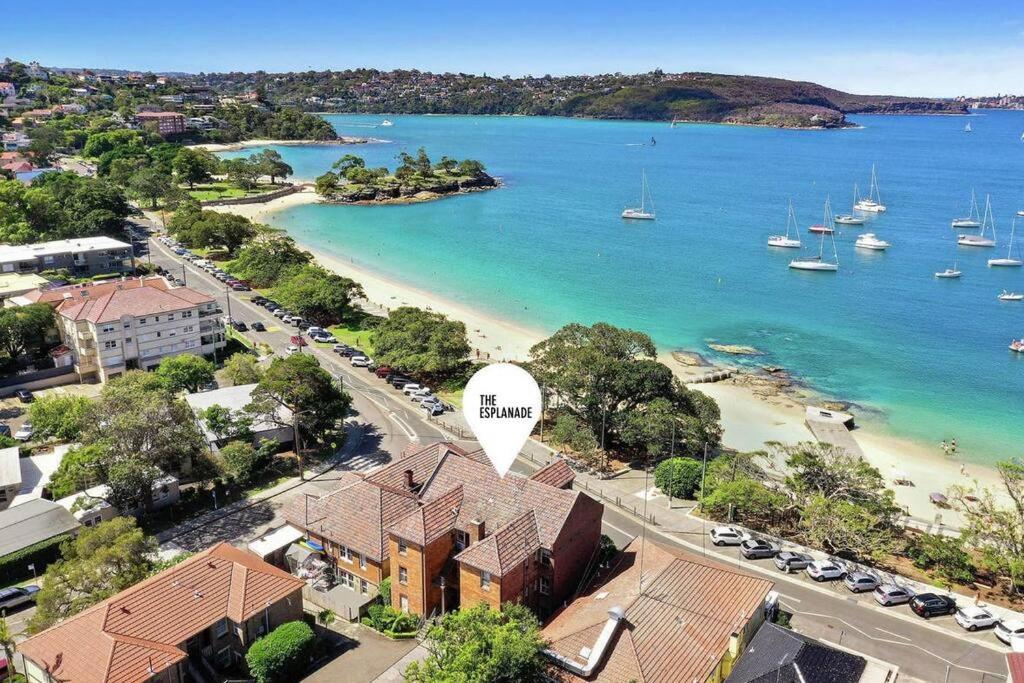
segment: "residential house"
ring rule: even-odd
[[[498,609],[505,602],[521,602],[542,615],[550,613],[576,591],[599,546],[603,506],[581,492],[571,491],[571,471],[562,463],[546,468],[530,478],[511,473],[500,478],[482,451],[466,452],[449,442],[424,447],[414,446],[400,459],[365,477],[346,472],[336,490],[318,498],[299,498],[286,509],[285,516],[290,524],[305,531],[311,541],[321,546],[341,585],[371,597],[381,579],[391,576],[393,607],[426,616],[481,602]]]
[[[257,384],[248,384],[221,388],[210,391],[193,393],[186,396],[185,400],[196,415],[200,428],[211,448],[216,451],[232,439],[226,435],[217,434],[211,430],[206,422],[201,416],[210,407],[218,405],[228,409],[234,414],[242,413],[252,402],[252,393]],[[280,444],[290,444],[293,439],[293,432],[290,426],[292,419],[292,412],[283,406],[278,408],[274,421],[256,420],[250,426],[254,445],[265,439],[273,440]]]
[[[24,132],[18,131],[6,132],[2,134],[2,152],[13,152],[27,147],[30,143],[30,138]]]
[[[158,133],[163,136],[185,133],[186,129],[185,118],[183,114],[175,112],[158,111],[150,112],[141,111],[136,114],[136,118],[140,124],[152,128]]]
[[[120,515],[141,513],[141,508],[130,510],[119,510],[108,502],[110,487],[105,484],[101,484],[54,501],[69,511],[82,526],[91,527]],[[157,511],[178,503],[180,499],[179,479],[172,475],[164,475],[153,482],[149,511]]]
[[[25,119],[34,120],[47,120],[51,118],[54,110],[47,108],[41,108],[39,109],[34,109],[23,112],[21,116]]]
[[[10,82],[0,82],[0,99],[8,97],[14,97],[16,94],[16,88],[14,84]]]
[[[32,61],[28,65],[25,71],[26,74],[29,78],[39,80],[49,80],[49,72],[45,69],[36,61]]]
[[[73,351],[75,370],[83,380],[89,378],[104,382],[131,369],[153,369],[166,357],[189,353],[205,356],[212,355],[226,344],[223,318],[214,298],[187,287],[170,287],[165,279],[158,277],[128,278],[88,285],[73,285],[35,291],[10,300],[17,303],[45,302],[55,306],[57,322],[62,342]]]
[[[53,538],[75,533],[80,526],[77,520],[63,507],[51,501],[40,499],[34,499],[0,511],[0,558]],[[42,572],[45,567],[36,567],[37,571]]]
[[[193,680],[223,680],[211,673],[211,668],[226,672],[244,659],[244,654],[255,640],[284,623],[302,619],[302,581],[246,552],[222,542],[18,644],[18,654],[23,664],[17,668],[32,683],[56,683],[66,681],[77,683],[180,683]]]
[[[101,236],[54,241],[16,246],[0,245],[0,273],[37,273],[49,270],[67,269],[75,277],[89,277],[102,274],[119,274],[134,271],[132,245],[109,237]]]
[[[56,109],[66,114],[83,114],[87,112],[87,107],[80,103],[65,103],[57,106]]]
[[[549,679],[566,683],[578,683],[582,681],[654,683],[694,682],[719,683],[729,675],[743,651],[765,621],[765,603],[773,583],[647,540],[635,539],[606,567],[602,567],[583,591],[543,627],[542,637],[551,644],[545,653],[550,660]]]
[[[19,446],[0,449],[0,511],[8,508],[21,489],[22,481]]]

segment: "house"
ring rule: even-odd
[[[718,683],[727,677],[743,651],[765,620],[765,604],[773,582],[741,573],[718,563],[696,558],[680,550],[636,538],[589,582],[588,586],[544,626],[541,636],[551,644],[545,652],[551,662],[548,673],[551,680],[572,683],[584,681],[654,683],[673,683],[677,681]]]
[[[57,106],[56,109],[66,114],[83,114],[87,112],[87,107],[80,103],[66,103]]]
[[[49,72],[45,69],[36,61],[30,62],[25,71],[26,74],[29,78],[39,80],[49,80]]]
[[[33,683],[56,683],[63,680],[78,683],[180,683],[187,680],[220,680],[209,669],[226,670],[244,658],[245,653],[254,641],[283,623],[302,619],[302,581],[246,552],[222,542],[183,561],[18,644],[18,654],[23,660],[18,669]]]
[[[77,277],[89,277],[102,274],[119,274],[134,271],[132,245],[109,237],[95,237],[61,240],[17,246],[0,245],[0,273],[37,273],[49,270],[66,269]]]
[[[80,525],[65,508],[51,501],[36,499],[0,511],[0,558],[53,538],[76,532]],[[36,568],[41,571],[41,567]]]
[[[128,510],[119,510],[106,500],[110,494],[110,487],[104,483],[70,495],[55,502],[69,511],[82,526],[91,527],[120,515],[140,513],[142,509]],[[171,475],[164,475],[153,482],[150,511],[157,511],[179,502],[180,498],[179,480]]]
[[[46,120],[52,117],[53,109],[41,108],[39,109],[34,109],[23,112],[21,116],[26,119],[35,120]]]
[[[13,152],[26,147],[30,144],[30,138],[23,132],[19,131],[3,132],[2,139],[2,147],[4,152]]]
[[[88,285],[74,285],[34,291],[10,300],[17,304],[44,302],[53,305],[62,342],[73,351],[75,370],[83,380],[89,378],[104,382],[131,369],[154,369],[164,357],[188,353],[206,356],[225,346],[224,324],[214,298],[187,287],[172,287],[161,277],[127,278]]]
[[[215,390],[188,394],[185,399],[197,418],[200,428],[211,448],[215,451],[233,439],[214,433],[200,416],[210,407],[218,405],[228,409],[234,414],[242,412],[252,401],[252,393],[257,384],[249,384],[220,388]],[[257,420],[250,427],[254,445],[265,439],[269,439],[282,444],[290,444],[293,439],[293,432],[291,428],[292,412],[283,406],[278,409],[275,421]]]
[[[727,683],[761,683],[768,680],[774,683],[802,683],[806,681],[828,681],[832,683],[885,683],[896,679],[897,670],[892,665],[860,655],[851,651],[823,643],[772,623],[766,623],[760,628],[727,679]]]
[[[521,602],[543,616],[551,612],[576,591],[587,567],[594,561],[600,541],[603,506],[582,493],[548,483],[545,478],[527,478],[512,473],[500,478],[482,451],[467,452],[448,442],[424,447],[415,445],[399,459],[365,477],[350,472],[343,475],[336,490],[318,498],[300,497],[285,508],[287,522],[306,532],[313,548],[320,548],[330,571],[341,585],[369,601],[382,579],[391,576],[393,607],[426,616],[481,602],[498,609],[505,602]],[[564,477],[554,478],[564,485]]]
[[[186,129],[185,118],[183,114],[175,112],[155,111],[157,112],[137,112],[136,117],[140,124],[153,128],[158,133],[163,136],[185,133]]]
[[[0,99],[8,97],[14,97],[16,94],[16,88],[14,84],[10,82],[0,82]]]
[[[21,274],[19,273],[6,273],[0,275],[0,307],[2,307],[4,300],[22,295],[39,288],[47,285],[48,281],[44,278],[36,274],[32,273]]]
[[[21,489],[22,481],[19,446],[0,449],[0,510],[7,509]]]

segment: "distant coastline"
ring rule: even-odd
[[[332,146],[388,143],[390,141],[371,137],[341,136],[331,140],[285,140],[259,139],[247,140],[229,143],[202,143],[191,146],[197,148],[216,153],[263,147],[280,146]]]

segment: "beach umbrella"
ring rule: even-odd
[[[943,505],[947,503],[947,497],[943,493],[937,492],[932,492],[930,495],[930,501],[934,504],[939,505]]]

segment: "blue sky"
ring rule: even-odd
[[[715,0],[643,2],[515,0],[511,2],[388,1],[334,2],[203,0],[99,0],[85,13],[81,2],[54,1],[4,3],[6,29],[0,42],[0,55],[52,66],[81,66],[166,71],[189,71],[341,69],[360,66],[519,75],[621,72],[698,70],[776,76],[813,81],[854,92],[942,96],[1024,91],[1024,4],[1017,0],[961,2],[908,0],[841,2]]]

